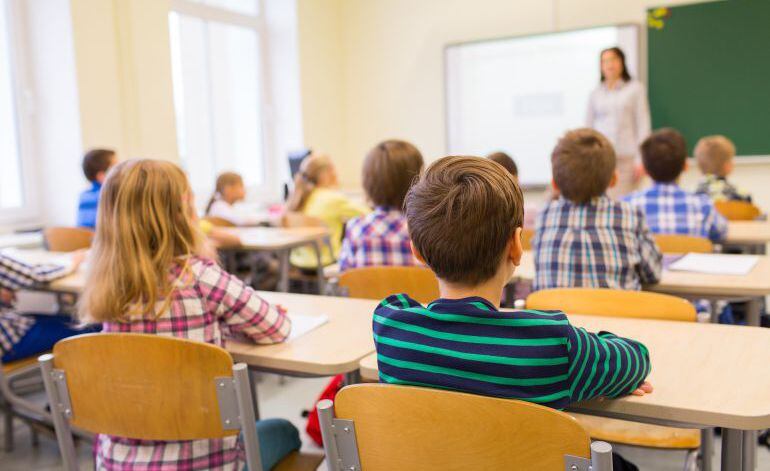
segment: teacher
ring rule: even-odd
[[[639,145],[651,132],[651,122],[648,103],[644,87],[639,81],[632,79],[627,69],[623,52],[618,46],[601,51],[600,62],[601,82],[590,96],[587,113],[587,126],[604,134],[614,146],[617,158],[616,168],[618,175],[617,185],[607,191],[612,198],[620,198],[632,192],[638,184],[643,173],[639,155]]]

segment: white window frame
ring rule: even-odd
[[[261,124],[263,181],[261,185],[248,187],[247,197],[250,202],[258,202],[262,203],[274,201],[279,194],[282,187],[281,172],[282,167],[278,164],[275,152],[275,126],[273,108],[273,97],[271,79],[269,71],[269,38],[265,16],[265,8],[263,0],[254,0],[258,7],[256,16],[238,12],[189,0],[170,0],[170,12],[193,17],[208,21],[247,28],[256,32],[258,39],[258,64],[260,76],[260,120]],[[204,194],[206,198],[213,192],[214,184],[213,176],[209,188],[192,188],[199,195]]]
[[[35,121],[34,110],[35,93],[32,78],[30,52],[27,39],[26,23],[26,13],[24,7],[24,0],[0,0],[0,9],[5,7],[8,19],[8,38],[11,46],[10,65],[17,128],[23,203],[20,208],[0,209],[0,225],[12,228],[35,225],[40,222],[40,210],[37,172],[34,125]]]

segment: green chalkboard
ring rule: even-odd
[[[770,0],[725,0],[719,1],[648,10],[648,43],[649,95],[653,128],[671,126],[683,132],[691,149],[700,137],[711,134],[723,134],[734,140],[739,155],[770,155]]]

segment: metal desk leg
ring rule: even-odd
[[[344,374],[344,383],[345,385],[349,385],[361,383],[361,379],[360,370],[357,369],[355,370]]]
[[[255,416],[256,420],[260,419],[259,407],[258,398],[258,372],[250,368],[249,367],[248,374],[249,380],[252,392],[252,397],[254,409]]]
[[[761,298],[752,298],[747,304],[746,322],[748,326],[760,326],[760,325]]]
[[[740,471],[745,469],[743,466],[743,445],[744,433],[740,430],[723,428],[722,433],[721,469],[724,471]]]
[[[313,247],[316,255],[317,261],[317,277],[318,291],[320,295],[325,295],[325,286],[324,267],[322,257],[322,253],[320,245],[318,240],[313,241]]]
[[[702,461],[701,471],[712,471],[712,466],[714,450],[714,428],[701,429],[701,446],[700,450]]]
[[[744,469],[752,471],[756,469],[757,438],[757,431],[743,431],[743,463]]]
[[[278,291],[283,292],[289,292],[289,265],[290,249],[285,249],[279,252],[280,272],[280,276],[278,286]]]

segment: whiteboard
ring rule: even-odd
[[[473,155],[484,156],[495,151],[504,151],[516,159],[521,185],[542,185],[551,181],[550,154],[558,139],[566,130],[584,126],[589,95],[600,81],[599,59],[601,50],[617,45],[625,52],[628,70],[632,77],[638,77],[639,51],[639,34],[637,25],[619,25],[563,32],[449,45],[445,52],[446,113],[448,150],[449,155]]]

